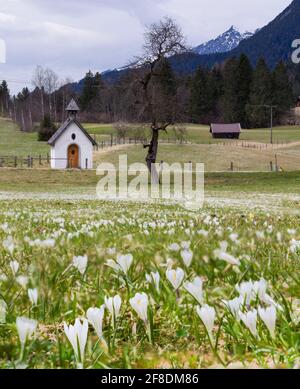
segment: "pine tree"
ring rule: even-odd
[[[224,70],[224,95],[223,99],[224,119],[226,123],[241,123],[242,127],[247,127],[247,121],[246,108],[249,98],[253,71],[249,60],[246,55],[242,54],[239,59],[233,58],[226,63]]]
[[[223,115],[225,123],[232,123],[239,122],[240,117],[239,116],[239,109],[238,92],[239,88],[238,79],[239,61],[234,57],[226,62],[223,73],[224,87],[223,104]]]
[[[42,141],[47,142],[52,136],[56,131],[57,129],[55,125],[52,121],[50,115],[45,115],[45,116],[41,122],[40,125],[38,133],[38,141]]]
[[[246,110],[249,100],[251,84],[252,83],[253,71],[252,67],[248,58],[246,55],[242,54],[239,59],[237,77],[237,98],[236,117],[236,121],[241,123],[242,127],[244,128],[248,127],[247,116]]]
[[[4,79],[0,85],[0,112],[2,116],[6,116],[7,115],[9,111],[9,106],[10,94],[7,83]]]
[[[80,98],[80,105],[82,110],[85,111],[89,111],[93,109],[96,104],[96,100],[99,99],[101,87],[102,87],[102,79],[101,75],[98,72],[94,75],[90,70],[86,75],[83,82],[83,87],[82,92]]]
[[[208,83],[208,76],[207,71],[199,67],[193,79],[192,78],[191,91],[190,105],[191,115],[192,121],[196,123],[204,123],[209,110],[210,110],[207,97]]]
[[[166,96],[175,96],[176,94],[177,88],[177,84],[176,80],[175,75],[170,65],[168,60],[164,59],[160,62],[159,66],[160,68],[158,77],[158,81],[162,89],[162,91],[165,95]]]
[[[288,76],[287,69],[284,63],[280,62],[276,67],[273,72],[272,77],[272,97],[273,97],[272,101],[273,105],[277,106],[275,111],[275,115],[274,119],[278,122],[280,115],[288,110],[292,107],[294,101],[292,87]]]
[[[251,127],[261,128],[264,127],[268,127],[270,123],[270,111],[268,108],[263,106],[272,104],[272,79],[271,74],[263,58],[261,58],[258,62],[255,70],[253,76],[253,81],[251,87],[249,102],[249,106],[247,108],[247,116]]]
[[[177,101],[176,97],[177,93],[177,81],[175,75],[169,62],[167,59],[163,58],[156,66],[154,69],[156,75],[153,81],[152,87],[152,95],[153,93],[152,101],[153,113],[155,117],[160,117],[161,120],[164,120],[169,122],[173,122],[175,114],[177,113]]]

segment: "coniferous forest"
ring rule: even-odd
[[[269,69],[263,58],[259,59],[254,68],[245,54],[238,57],[231,58],[224,63],[211,69],[200,67],[192,74],[188,75],[175,73],[168,59],[160,63],[159,76],[155,80],[153,87],[155,94],[154,99],[158,102],[157,106],[164,106],[169,121],[185,123],[189,122],[194,123],[209,124],[213,122],[223,122],[227,123],[240,122],[243,128],[256,128],[267,127],[270,123],[270,113],[266,106],[271,105],[276,106],[274,113],[274,124],[286,123],[289,117],[288,112],[295,105],[299,94],[300,74],[298,66],[289,67],[280,61],[274,69]],[[69,82],[62,86],[57,88],[49,86],[49,71],[53,80],[57,80],[58,76],[48,69],[44,71],[39,67],[39,75],[44,74],[39,83],[31,93],[26,87],[16,96],[11,96],[5,81],[0,85],[0,108],[2,115],[11,116],[20,126],[23,131],[32,131],[44,119],[45,115],[49,116],[53,122],[58,123],[66,119],[65,107],[71,97],[76,98],[81,108],[81,117],[83,121],[110,123],[119,121],[132,122],[148,122],[147,112],[141,112],[138,99],[137,86],[145,71],[141,68],[130,69],[117,79],[113,81],[107,79],[99,73],[93,74],[90,70],[79,84]]]

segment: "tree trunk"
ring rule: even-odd
[[[41,95],[41,102],[42,116],[42,120],[45,116],[44,103],[43,86],[40,91]]]
[[[154,164],[156,163],[158,148],[159,130],[155,128],[152,128],[152,138],[151,142],[149,146],[148,153],[146,159],[147,166],[149,171],[151,175],[151,182],[154,184],[159,184],[159,175],[156,168]]]

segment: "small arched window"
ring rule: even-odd
[[[72,140],[75,140],[76,138],[76,134],[74,132],[72,135]]]

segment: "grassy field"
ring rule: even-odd
[[[200,144],[219,143],[221,140],[213,140],[209,131],[209,126],[187,124],[185,127],[187,131],[186,140],[190,142]],[[274,143],[291,142],[300,141],[300,126],[282,126],[274,128],[273,135]],[[252,129],[250,130],[244,129],[240,139],[243,141],[251,141],[265,143],[270,143],[270,128],[263,128],[261,129]],[[110,135],[115,133],[114,125],[94,124],[83,124],[91,134],[96,134],[99,141],[110,139]],[[174,139],[174,132],[171,127],[166,134],[161,134],[161,138],[165,140],[170,139]]]
[[[266,147],[259,143],[267,141],[268,130],[251,130],[245,132],[241,138],[245,139],[238,145],[234,142],[226,142],[226,146],[219,142],[212,142],[207,127],[188,125],[188,140],[195,144],[162,144],[159,148],[158,161],[162,160],[169,163],[178,162],[200,162],[205,164],[206,172],[230,171],[232,162],[236,171],[270,171],[270,161],[275,165],[277,159],[278,166],[285,171],[300,170],[300,142],[298,137],[299,131],[296,127],[274,129],[275,139],[289,143]],[[20,158],[25,158],[29,155],[37,158],[40,154],[45,158],[50,149],[46,142],[37,142],[37,133],[22,133],[8,120],[0,119],[0,157],[13,156]],[[141,145],[132,145],[101,149],[94,155],[95,167],[101,162],[117,163],[120,154],[127,154],[129,162],[143,162],[145,158],[145,152]],[[114,128],[110,125],[85,124],[85,127],[93,134],[97,134],[97,142],[110,139],[110,134],[114,133]],[[245,140],[256,142],[256,148],[249,147]],[[166,139],[170,135],[163,135],[162,139]]]
[[[205,173],[205,206],[197,212],[190,212],[180,205],[146,202],[96,201],[95,190],[99,178],[94,171],[56,171],[48,169],[18,169],[0,168],[0,368],[98,368],[209,368],[213,367],[264,368],[299,368],[300,354],[300,286],[298,276],[300,269],[300,172],[259,173],[241,172]],[[210,169],[217,169],[220,163],[227,165],[233,156],[246,164],[251,157],[251,166],[266,166],[273,150],[261,151],[227,146],[197,145],[161,145],[159,158],[186,162],[191,154],[197,162],[205,158]],[[36,142],[33,134],[20,134],[8,123],[0,121],[0,130],[6,137],[6,151],[19,152],[25,156],[31,148],[48,146]],[[130,162],[143,160],[145,155],[140,146],[121,147],[99,151],[95,156],[97,161],[116,161],[120,153],[128,152]],[[292,145],[275,152],[284,154],[285,169],[292,168],[300,146]],[[74,322],[78,331],[74,338],[69,334]]]
[[[37,193],[42,192],[80,194],[89,194],[94,193],[96,185],[100,177],[96,175],[96,171],[72,171],[70,170],[60,171],[48,169],[2,169],[0,176],[0,191],[34,192]],[[207,192],[222,191],[237,193],[242,192],[279,193],[285,193],[300,194],[300,172],[264,173],[247,173],[205,173],[205,184]]]
[[[47,153],[51,150],[46,143],[37,141],[37,133],[25,133],[20,131],[11,121],[0,118],[0,156],[10,156],[27,157],[28,155],[35,156],[43,155],[45,157]]]
[[[300,145],[294,145],[289,147],[285,146],[281,148],[256,149],[226,145],[227,146],[212,144],[200,145],[169,145],[161,144],[159,147],[158,157],[157,162],[163,161],[170,164],[175,162],[184,163],[191,161],[194,163],[204,163],[206,171],[210,172],[227,171],[231,170],[231,162],[233,162],[235,171],[270,171],[270,161],[275,167],[276,159],[279,167],[286,171],[300,170]],[[141,145],[126,145],[111,149],[100,150],[94,154],[95,166],[102,162],[109,162],[118,165],[120,155],[128,155],[128,163],[144,162],[146,156],[146,152]]]
[[[298,276],[300,269],[299,217],[280,215],[247,209],[242,213],[231,208],[206,208],[197,213],[191,213],[171,206],[128,205],[89,201],[64,201],[58,200],[12,200],[0,201],[0,368],[7,368],[188,368],[231,367],[293,368],[299,364],[300,286]],[[81,348],[79,353],[76,339],[72,346],[68,339],[67,327],[76,321]],[[118,296],[121,302],[113,312],[106,298]],[[152,272],[156,283],[145,277]],[[208,321],[208,311],[214,318]],[[254,318],[251,326],[249,319],[251,314]],[[124,267],[116,267],[116,260]]]

